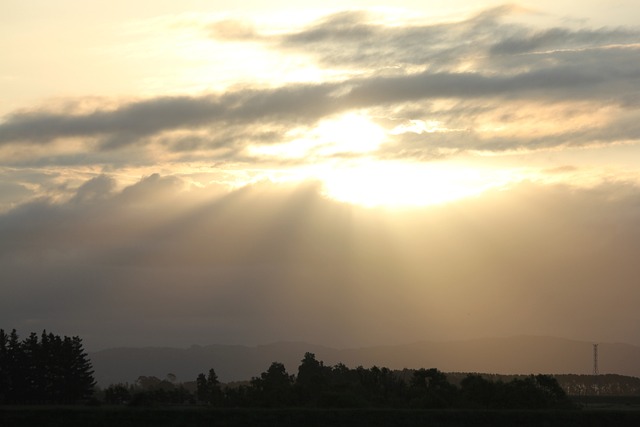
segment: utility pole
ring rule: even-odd
[[[599,375],[598,362],[598,344],[593,344],[593,375]]]

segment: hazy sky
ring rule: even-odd
[[[448,1],[262,1],[158,1],[3,0],[0,9],[0,328],[80,335],[90,349],[129,345],[250,344],[295,340],[346,347],[375,344],[527,334],[550,335],[590,341],[623,341],[640,345],[640,6],[636,0]]]

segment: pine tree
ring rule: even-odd
[[[70,338],[65,336],[64,341],[64,365],[66,369],[62,398],[67,402],[71,402],[88,398],[92,396],[95,383],[92,367],[87,355],[83,348],[81,339],[76,336]]]
[[[0,404],[6,403],[8,400],[8,394],[10,387],[10,381],[9,360],[8,347],[9,337],[2,328],[0,331]]]
[[[197,397],[198,401],[203,402],[209,402],[209,395],[207,381],[206,376],[201,372],[197,377],[196,381],[197,389]]]
[[[92,367],[79,337],[60,337],[43,331],[40,340],[36,334],[32,333],[21,343],[15,329],[8,335],[0,329],[0,403],[72,403],[91,397],[95,384]]]
[[[27,374],[25,361],[23,355],[22,347],[16,330],[14,328],[9,336],[9,340],[7,346],[7,355],[8,360],[7,367],[9,374],[9,378],[8,401],[16,403],[23,402],[27,395],[27,384],[26,380]]]

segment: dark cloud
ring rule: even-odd
[[[82,184],[77,190],[73,198],[71,199],[73,203],[92,203],[109,196],[116,186],[116,181],[106,175],[100,175]]]
[[[382,104],[392,104],[423,99],[444,98],[461,98],[466,99],[499,97],[516,98],[568,99],[588,96],[588,91],[606,82],[606,77],[594,70],[588,70],[572,67],[554,67],[530,72],[525,72],[512,76],[499,76],[476,73],[434,73],[426,72],[405,76],[368,78],[352,89],[345,97],[348,104],[363,108],[376,106]],[[583,93],[575,93],[576,89],[584,89]],[[632,75],[631,79],[635,80],[638,76]]]
[[[0,181],[0,211],[6,210],[12,207],[16,200],[23,200],[34,194],[23,184],[4,179]]]
[[[280,36],[280,47],[286,49],[301,50],[316,57],[323,65],[330,66],[375,69],[412,65],[420,65],[436,71],[441,71],[465,61],[468,57],[477,55],[479,45],[483,45],[489,35],[489,29],[496,31],[498,18],[508,12],[508,8],[496,8],[481,14],[469,20],[459,22],[424,25],[411,25],[389,26],[375,22],[376,15],[356,11],[339,13],[325,18],[317,23],[296,33]]]
[[[331,43],[347,41],[354,41],[360,44],[364,38],[377,35],[376,27],[369,24],[370,14],[363,11],[344,11],[321,19],[320,22],[300,32],[284,36],[284,43],[307,45],[317,43]]]
[[[169,130],[199,128],[218,123],[230,124],[263,121],[293,120],[316,119],[333,112],[335,101],[330,95],[336,85],[296,85],[270,90],[241,90],[218,96],[186,97],[165,97],[127,103],[114,110],[98,110],[91,113],[70,115],[52,112],[40,111],[12,114],[0,126],[0,144],[23,141],[41,144],[50,142],[60,138],[85,137],[101,137],[103,149],[117,148]]]
[[[395,159],[409,159],[427,161],[445,157],[449,157],[457,153],[469,151],[488,153],[497,153],[514,150],[534,151],[562,147],[568,147],[587,146],[597,144],[613,144],[621,142],[637,141],[640,130],[640,123],[635,115],[623,116],[612,120],[607,127],[587,126],[549,133],[531,135],[526,132],[519,132],[515,128],[515,133],[507,136],[493,135],[484,135],[473,130],[473,124],[477,121],[472,117],[468,117],[469,128],[420,133],[408,132],[393,136],[378,150],[377,155],[382,158]]]
[[[581,55],[588,57],[593,55],[593,50],[611,45],[622,45],[635,46],[640,38],[640,30],[633,28],[572,29],[559,27],[540,30],[508,22],[507,18],[514,12],[514,6],[503,6],[485,11],[467,20],[445,23],[389,26],[376,21],[376,16],[361,12],[344,12],[324,18],[317,23],[298,32],[272,37],[278,40],[281,48],[302,51],[317,58],[324,65],[374,70],[391,67],[403,68],[407,66],[420,65],[434,72],[450,71],[471,60],[482,68],[496,72],[505,72],[504,63],[495,59],[495,55],[516,57],[519,68],[526,68],[531,60],[535,64],[538,58],[522,57],[526,53],[547,53],[544,57],[547,62],[564,51],[581,50]]]
[[[45,112],[22,113],[11,116],[0,126],[0,143],[27,141],[34,143],[48,143],[58,138],[107,136],[104,147],[113,148],[170,130],[209,126],[213,124],[271,122],[283,121],[290,124],[314,121],[326,116],[350,109],[367,108],[404,103],[423,99],[454,98],[527,97],[557,99],[583,98],[603,85],[610,85],[605,74],[596,69],[567,66],[553,67],[507,76],[486,75],[479,73],[432,73],[428,71],[408,75],[361,78],[342,83],[307,85],[300,84],[269,90],[242,90],[215,97],[208,96],[196,98],[180,97],[153,99],[126,104],[115,110],[79,115],[67,115]],[[640,76],[640,72],[635,70],[620,70],[620,78],[615,82],[622,88],[630,88]],[[333,95],[339,91],[344,94]]]
[[[0,211],[4,211],[18,206],[28,200],[36,198],[44,195],[59,194],[64,194],[67,190],[64,184],[62,186],[60,180],[61,172],[48,169],[43,170],[36,168],[29,168],[25,167],[21,168],[2,169],[0,176],[0,187],[4,187],[0,194]]]
[[[46,201],[28,204],[0,216],[0,266],[3,272],[3,296],[0,305],[0,324],[28,331],[41,328],[82,335],[92,348],[117,345],[188,345],[194,343],[231,342],[249,343],[296,339],[338,345],[409,341],[420,339],[526,333],[562,335],[585,339],[601,338],[637,342],[633,325],[640,321],[636,308],[640,297],[636,284],[640,251],[640,190],[631,184],[609,183],[590,190],[528,184],[444,206],[395,213],[352,207],[323,198],[316,183],[284,187],[262,182],[230,193],[209,189],[187,192],[179,179],[152,175],[121,191],[114,191],[109,177],[98,177],[79,187],[76,197],[65,203]]]
[[[489,53],[503,55],[513,55],[538,51],[562,49],[592,49],[614,44],[636,44],[640,35],[637,30],[625,29],[573,30],[561,28],[553,28],[544,31],[522,30],[520,34],[515,34],[497,42],[490,47]]]
[[[119,145],[118,141],[125,142],[129,139],[137,139],[169,129],[186,126],[196,126],[222,113],[222,108],[215,100],[208,97],[162,97],[153,99],[125,104],[114,110],[104,109],[85,114],[72,115],[41,111],[18,113],[10,116],[0,127],[0,143],[15,141],[28,141],[36,143],[46,143],[60,137],[91,137],[107,135],[119,135],[119,137],[111,139],[109,145],[114,146]]]

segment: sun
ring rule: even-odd
[[[276,160],[292,161],[303,164],[268,178],[274,181],[297,181],[310,179],[322,182],[325,195],[333,200],[369,207],[380,206],[398,208],[441,204],[478,195],[488,189],[513,181],[514,176],[509,173],[505,174],[494,168],[480,168],[476,165],[457,163],[452,161],[424,162],[381,160],[376,153],[385,142],[388,135],[400,131],[434,132],[440,130],[438,122],[416,122],[411,125],[420,129],[385,129],[363,112],[350,112],[321,121],[311,127],[302,127],[291,132],[287,141],[277,144],[256,146],[249,150],[251,154]]]
[[[294,129],[287,135],[288,140],[275,144],[254,146],[249,149],[249,154],[288,160],[295,159],[311,159],[315,162],[331,161],[334,157],[360,155],[377,150],[387,137],[384,129],[375,123],[366,115],[358,113],[348,113],[324,120],[309,128],[305,127]]]
[[[503,186],[513,180],[513,176],[503,174],[499,175],[491,171],[450,163],[427,164],[403,162],[389,162],[374,160],[368,160],[353,165],[334,168],[326,172],[324,176],[320,177],[324,185],[325,196],[340,201],[368,207],[392,207],[396,208],[425,206],[441,204],[479,195],[488,189]]]
[[[384,140],[386,136],[384,129],[376,124],[368,117],[364,115],[355,113],[348,113],[333,119],[320,122],[312,133],[312,137],[316,138],[323,146],[323,151],[328,154],[347,153],[365,153],[377,150]]]

